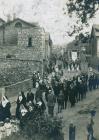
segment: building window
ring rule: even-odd
[[[28,40],[28,47],[32,47],[32,37],[29,37]]]
[[[16,28],[22,28],[22,24],[19,22],[18,21],[15,25]]]

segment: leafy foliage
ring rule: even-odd
[[[27,118],[27,121],[25,118],[24,122],[21,122],[24,124],[23,133],[28,134],[26,135],[32,138],[32,136],[36,134],[41,136],[50,137],[48,138],[53,137],[59,136],[58,137],[61,135],[62,131],[61,132],[62,128],[62,120],[60,118],[54,117],[56,118],[51,118],[47,116],[39,114],[40,113],[37,112],[33,113],[33,115],[31,119],[29,118]]]
[[[73,29],[72,33],[68,33],[69,35],[70,36],[71,36],[77,32],[81,31],[82,29],[83,31],[83,25],[87,26],[89,25],[88,23],[89,19],[93,18],[94,17],[96,12],[99,8],[99,0],[68,0],[67,4],[66,2],[66,6],[67,8],[68,14],[70,17],[74,16],[74,13],[77,17],[77,20],[75,25],[73,25]],[[79,25],[78,27],[79,23],[81,23],[80,27]]]
[[[21,121],[20,133],[16,134],[14,134],[10,137],[6,139],[9,140],[18,140],[19,137],[19,140],[22,138],[22,140],[24,139],[25,140],[56,140],[54,139],[60,140],[64,140],[62,130],[62,119],[57,117],[51,118],[47,116],[46,117],[43,113],[41,116],[41,114],[37,112],[33,112],[32,116],[30,117],[26,117],[23,119]]]
[[[68,14],[72,14],[74,11],[78,17],[78,19],[79,17],[82,23],[87,23],[88,19],[93,17],[98,9],[98,7],[99,1],[97,0],[69,0],[67,4],[68,10]]]
[[[88,43],[89,39],[90,39],[90,35],[88,33],[82,34],[84,33],[80,33],[78,39],[79,37],[79,41],[82,43]]]

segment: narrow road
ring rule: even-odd
[[[96,90],[91,92],[88,92],[87,95],[86,99],[84,99],[84,100],[77,103],[76,104],[74,108],[70,108],[70,106],[68,102],[68,106],[66,110],[62,110],[62,113],[58,114],[57,113],[58,107],[57,103],[56,103],[54,111],[54,115],[57,115],[63,117],[64,126],[63,130],[64,134],[64,140],[69,140],[69,125],[72,120],[73,122],[76,127],[76,140],[87,140],[87,134],[86,127],[89,121],[90,114],[90,110],[93,109],[97,110],[96,111],[96,115],[94,121],[94,135],[97,139],[98,140],[99,140],[99,89]],[[16,103],[15,102],[17,99],[17,97],[13,97],[9,100],[13,103],[12,104],[11,110],[12,114],[15,114]],[[74,73],[69,73],[69,74],[65,72],[63,78],[68,76],[72,77],[72,76],[76,74]],[[35,91],[35,89],[31,89],[33,90],[34,93]],[[47,113],[47,108],[46,111]]]
[[[72,120],[73,122],[76,127],[76,140],[87,140],[87,134],[86,127],[90,119],[89,116],[90,118],[90,111],[91,109],[95,109],[96,111],[96,115],[94,119],[94,135],[97,139],[98,140],[99,140],[99,91],[98,89],[89,93],[87,93],[87,98],[80,102],[78,102],[74,108],[69,108],[69,107],[65,110],[63,110],[61,115],[63,116],[64,128],[63,127],[64,136],[64,140],[69,140],[69,125]]]

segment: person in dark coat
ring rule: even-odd
[[[81,88],[80,90],[81,80],[79,76],[78,75],[76,83],[77,87],[78,95],[78,101],[82,100],[81,99]]]
[[[93,77],[93,88],[95,91],[97,83],[97,79],[95,75]]]
[[[16,118],[19,119],[20,119],[20,106],[22,105],[27,108],[26,103],[26,98],[23,91],[22,90],[19,94],[17,101],[16,114]]]
[[[10,120],[11,116],[11,111],[10,113],[11,104],[6,96],[3,96],[2,99],[2,104],[3,114],[4,118],[2,119],[6,120],[4,119],[9,118]]]
[[[75,106],[75,98],[74,87],[73,82],[71,82],[69,92],[69,99],[71,106],[71,107]]]
[[[38,97],[39,98],[41,99],[42,98],[42,94],[43,92],[40,88],[39,86],[36,91],[35,97],[36,101]]]
[[[33,84],[33,88],[37,87],[36,86],[36,78],[35,73],[33,73],[32,80]]]
[[[89,79],[89,91],[92,91],[92,85],[93,81],[92,83],[93,79],[92,81],[92,76],[90,76]]]
[[[44,112],[46,108],[44,101],[43,102],[42,98],[37,98],[36,107],[36,108],[38,111],[38,113],[40,113],[41,116]]]
[[[59,81],[55,81],[55,84],[53,88],[54,92],[54,93],[56,97],[57,98],[60,92],[60,86],[58,82]]]
[[[19,110],[20,116],[19,117],[20,121],[20,125],[21,129],[24,129],[26,122],[27,124],[28,116],[29,114],[27,109],[26,108],[23,104],[21,104]]]
[[[75,132],[76,128],[71,121],[69,128],[69,140],[75,140]]]
[[[0,122],[3,121],[4,121],[4,117],[3,108],[2,104],[0,102]]]
[[[31,89],[29,89],[29,92],[27,94],[27,102],[30,102],[31,100],[32,104],[34,104],[33,100],[34,102],[34,95],[31,91]]]
[[[68,99],[68,81],[66,81],[68,80],[64,81],[63,85],[63,89],[64,99],[64,107],[66,110]]]
[[[48,97],[47,107],[48,105],[48,112],[51,117],[53,117],[54,113],[54,108],[56,99],[55,96],[52,91],[50,87]]]
[[[63,90],[60,90],[60,92],[57,98],[58,106],[58,112],[59,114],[62,110],[63,108],[64,110],[64,97]]]
[[[84,91],[82,79],[80,78],[78,82],[79,95],[79,101],[84,99],[83,98]]]
[[[87,83],[85,79],[85,77],[82,82],[83,84],[83,97],[86,98],[87,88]]]
[[[94,140],[94,132],[93,128],[94,122],[92,118],[91,118],[89,123],[88,121],[87,128],[87,134],[88,132],[87,136],[87,140]]]
[[[77,85],[78,87],[77,83],[77,79],[75,78],[74,80],[73,78],[74,90],[75,102],[78,102],[78,89]]]

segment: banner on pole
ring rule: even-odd
[[[74,62],[77,58],[77,52],[76,51],[72,51],[72,59]]]

